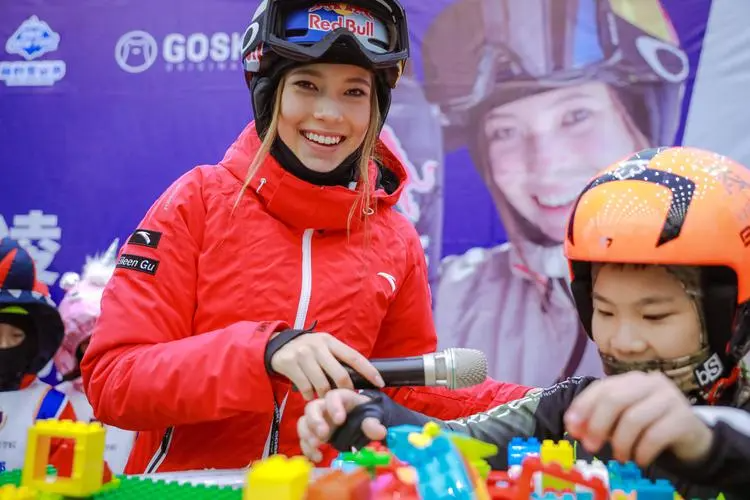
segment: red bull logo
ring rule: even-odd
[[[439,165],[437,160],[428,160],[424,162],[421,169],[417,168],[409,158],[400,141],[391,127],[388,124],[384,125],[379,137],[383,143],[407,170],[407,180],[403,189],[402,195],[397,205],[398,209],[415,225],[421,218],[420,204],[416,201],[415,193],[424,194],[431,192],[436,187],[436,175]]]
[[[367,21],[360,23],[356,18],[350,17],[345,17],[340,15],[333,21],[326,19],[319,15],[311,12],[308,16],[308,29],[312,29],[320,31],[333,31],[340,28],[345,28],[358,36],[369,37],[374,37],[375,27],[373,21]]]
[[[339,3],[332,3],[318,4],[308,9],[310,13],[322,10],[333,12],[341,16],[361,15],[369,19],[373,19],[372,15],[369,11],[346,3],[337,2]]]

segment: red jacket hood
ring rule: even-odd
[[[248,191],[256,194],[264,204],[269,213],[293,227],[323,229],[346,229],[351,207],[359,200],[357,192],[342,186],[320,186],[311,184],[298,178],[284,169],[270,154],[263,163],[249,185]],[[253,122],[250,122],[226,153],[220,165],[232,173],[243,184],[248,171],[261,144]],[[374,161],[370,162],[370,179],[377,210],[394,206],[397,202],[407,179],[407,171],[391,151],[378,139],[376,154],[381,165],[395,174],[399,182],[397,189],[388,195],[382,187],[375,189],[375,183],[379,175],[378,167]]]

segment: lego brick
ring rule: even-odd
[[[243,500],[254,500],[260,498],[266,498],[276,500],[303,500],[307,490],[312,464],[303,457],[294,457],[290,459],[281,455],[274,455],[265,460],[255,463],[248,472],[246,485]]]
[[[370,474],[365,470],[361,469],[353,473],[349,474],[339,470],[336,470],[320,478],[311,484],[307,492],[306,500],[371,500]]]
[[[635,500],[638,498],[636,491],[626,492],[620,489],[616,489],[611,492],[611,500]]]
[[[530,498],[536,500],[577,500],[576,494],[570,493],[566,493],[548,492],[543,494],[533,493]]]
[[[21,479],[21,485],[40,492],[58,494],[74,498],[82,498],[90,496],[102,489],[105,469],[104,459],[105,431],[99,422],[90,423],[48,419],[37,421],[29,428],[24,466]],[[47,468],[52,442],[55,438],[64,440],[57,451],[65,457],[66,469],[70,470],[69,478],[58,475],[54,481],[48,481]]]
[[[557,464],[564,470],[572,470],[574,462],[574,453],[572,445],[569,441],[561,441],[555,442],[551,440],[544,440],[540,448],[540,457],[543,465]],[[544,490],[573,490],[573,484],[554,477],[550,477],[545,474],[542,478],[542,486]]]
[[[516,437],[512,439],[507,448],[508,458],[507,463],[509,467],[516,465],[521,465],[525,457],[529,455],[539,455],[541,446],[541,444],[538,439],[534,438],[525,439]]]
[[[405,482],[394,474],[384,474],[374,479],[371,484],[372,500],[421,500],[417,491],[416,484],[411,482]]]
[[[610,476],[610,481],[618,481],[624,483],[640,479],[642,478],[642,470],[633,462],[620,463],[616,461],[609,461],[607,464]]]
[[[345,452],[340,454],[340,459],[345,462],[353,463],[366,468],[373,468],[379,466],[386,466],[390,464],[392,458],[390,453],[381,451],[376,451],[367,447],[353,453]]]
[[[577,460],[575,464],[575,469],[582,473],[583,476],[588,479],[596,477],[602,480],[607,487],[609,487],[610,481],[610,477],[608,468],[603,462],[596,460],[592,462],[588,462],[584,460]]]
[[[37,500],[38,497],[37,492],[26,487],[17,487],[13,485],[7,484],[0,487],[0,500]],[[55,500],[59,499],[62,500],[61,496],[57,495],[54,499],[50,498],[50,500]]]
[[[634,490],[637,495],[638,500],[673,500],[675,492],[675,489],[669,481],[661,479],[654,481],[644,478],[635,481],[632,483]]]
[[[540,457],[536,457],[530,456],[525,459],[523,465],[523,469],[520,476],[516,482],[517,488],[516,498],[523,498],[530,495],[533,491],[534,485],[533,476],[537,473],[541,473],[544,475],[549,475],[557,479],[571,483],[575,488],[579,485],[592,491],[595,500],[607,500],[609,496],[608,490],[600,478],[585,478],[582,473],[574,469],[568,470],[563,469],[560,465],[555,463],[547,464],[543,464]]]
[[[204,485],[196,486],[189,484],[182,484],[175,482],[154,481],[143,478],[123,476],[119,478],[121,482],[120,488],[103,491],[93,496],[91,500],[149,500],[153,499],[196,500],[241,500],[244,492],[240,489],[234,489],[230,487],[223,487],[212,485]],[[284,497],[270,497],[271,500],[277,500]]]

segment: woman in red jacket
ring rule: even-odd
[[[378,386],[383,384],[368,358],[411,356],[435,351],[436,342],[424,256],[416,230],[393,208],[407,178],[404,168],[377,138],[390,104],[390,96],[408,56],[408,34],[403,10],[397,0],[353,0],[348,4],[315,4],[309,1],[262,0],[244,39],[244,65],[256,119],[245,129],[218,165],[197,167],[180,178],[156,202],[120,253],[116,271],[104,294],[101,317],[82,362],[83,381],[96,417],[107,424],[139,431],[125,473],[241,467],[272,453],[299,454],[296,424],[307,400],[330,389],[329,377],[337,387],[352,387],[341,362],[348,364]],[[392,398],[411,408],[447,420],[524,396],[528,388],[491,381],[463,392],[418,387],[388,391]],[[289,391],[293,382],[302,393]]]

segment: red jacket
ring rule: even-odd
[[[273,418],[274,396],[279,405],[289,393],[281,419],[278,452],[290,455],[299,453],[296,423],[305,403],[300,394],[289,391],[289,381],[269,377],[264,368],[264,350],[271,333],[291,327],[308,327],[317,320],[316,330],[329,332],[370,358],[410,356],[435,351],[436,345],[424,255],[416,230],[393,209],[406,179],[405,169],[385,147],[379,144],[384,165],[398,176],[401,185],[392,195],[379,188],[374,194],[378,209],[369,218],[369,237],[355,221],[347,238],[347,218],[357,193],[344,187],[317,187],[292,176],[269,155],[233,213],[233,205],[260,142],[252,122],[228,151],[220,165],[196,167],[176,181],[152,207],[120,253],[118,267],[104,294],[100,318],[82,363],[83,381],[97,420],[117,427],[140,431],[125,473],[243,467],[262,456]],[[458,392],[431,388],[388,390],[394,399],[411,408],[444,419],[468,415],[525,395],[527,388],[490,381],[478,387]],[[377,170],[373,163],[370,170],[374,180]]]

